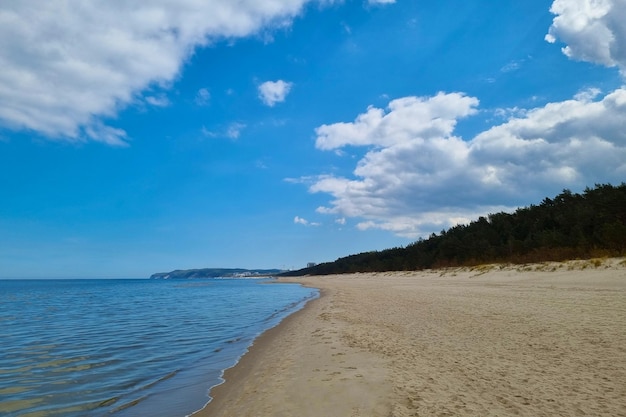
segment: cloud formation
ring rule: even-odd
[[[316,227],[321,225],[319,223],[311,222],[305,219],[298,216],[295,216],[294,219],[294,223],[306,226],[309,226]]]
[[[546,37],[547,41],[553,43],[559,40],[567,44],[562,50],[565,55],[572,59],[591,62],[611,67],[616,66],[620,68],[622,74],[626,75],[626,0],[555,0],[552,5],[550,11],[556,15]]]
[[[268,106],[273,107],[277,103],[284,102],[293,85],[292,83],[281,80],[276,81],[267,81],[261,84],[258,88],[259,93],[259,97],[263,103]]]
[[[326,174],[301,180],[310,182],[309,192],[329,194],[332,198],[329,205],[318,208],[317,212],[360,219],[357,228],[387,230],[403,236],[414,238],[497,211],[508,211],[558,192],[564,187],[579,188],[603,182],[622,182],[626,174],[626,86],[602,96],[600,90],[592,88],[578,93],[572,99],[532,109],[495,110],[497,114],[509,117],[506,122],[492,127],[472,138],[462,138],[454,134],[457,121],[477,114],[478,99],[459,93],[440,93],[433,97],[406,97],[391,101],[386,109],[370,107],[353,121],[320,126],[316,130],[316,147],[321,150],[338,150],[352,146],[367,147],[368,152],[357,164],[351,178]],[[618,68],[626,76],[626,0],[554,0],[550,11],[556,16],[545,39],[549,42],[563,41],[567,45],[561,50],[570,58]],[[519,62],[502,69],[508,71],[518,69]]]
[[[344,217],[360,218],[359,229],[382,229],[413,238],[494,212],[511,210],[530,201],[542,198],[565,187],[585,187],[588,181],[619,182],[626,174],[626,89],[619,89],[595,101],[598,91],[584,92],[569,100],[526,111],[467,140],[454,135],[455,124],[461,119],[475,114],[478,100],[459,93],[440,93],[433,97],[407,97],[392,101],[386,110],[371,107],[352,122],[320,126],[317,130],[317,149],[328,150],[350,146],[366,146],[370,149],[357,164],[352,178],[329,175],[321,175],[311,181],[309,190],[314,193],[327,193],[333,197],[329,205],[318,208],[318,212]]]
[[[0,124],[10,129],[34,131],[49,137],[73,140],[96,140],[113,144],[123,144],[126,133],[118,129],[102,127],[102,118],[113,118],[121,108],[137,101],[159,106],[165,103],[159,96],[142,97],[142,91],[166,88],[179,73],[182,65],[193,53],[195,47],[225,38],[246,37],[266,27],[283,25],[299,13],[307,0],[271,0],[267,1],[245,0],[234,2],[227,0],[173,2],[164,0],[137,3],[117,0],[83,2],[52,0],[48,1],[22,0],[18,2],[2,2],[0,10]]]
[[[208,89],[206,88],[200,88],[196,94],[195,101],[196,105],[200,106],[204,106],[208,105],[210,101],[211,95]]]
[[[210,130],[205,127],[203,127],[201,131],[203,135],[207,137],[214,138],[224,137],[235,140],[240,137],[241,133],[247,126],[246,124],[238,122],[232,122],[225,127],[223,127],[216,131]]]
[[[415,97],[405,97],[391,101],[388,106],[388,111],[370,106],[365,113],[358,116],[354,122],[348,123],[337,123],[330,125],[322,125],[316,129],[317,138],[316,145],[317,149],[327,150],[339,148],[347,145],[358,146],[372,145],[381,146],[388,146],[404,143],[418,136],[426,138],[450,135],[454,128],[459,117],[464,117],[475,112],[475,107],[478,103],[477,98],[467,97],[460,93],[454,93],[448,94],[440,93],[431,98]]]

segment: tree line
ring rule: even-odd
[[[539,204],[517,209],[514,213],[501,212],[482,217],[465,225],[458,225],[405,246],[351,255],[297,271],[290,271],[284,275],[296,276],[309,274],[318,275],[344,273],[416,270],[456,266],[470,266],[488,263],[520,263],[582,259],[603,256],[620,256],[626,253],[626,182],[618,186],[607,184],[598,184],[592,189],[587,187],[581,195],[566,189],[552,199],[546,198]]]

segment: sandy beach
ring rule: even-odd
[[[626,262],[624,258],[515,266],[490,265],[472,268],[296,278],[291,280],[322,289],[322,296],[259,338],[238,365],[225,373],[226,382],[212,390],[213,401],[195,416],[205,417],[381,416],[626,416]]]

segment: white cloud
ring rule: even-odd
[[[206,88],[200,88],[196,94],[195,101],[195,103],[199,106],[205,106],[209,104],[211,96],[209,90]]]
[[[589,88],[584,90],[583,90],[578,93],[574,96],[575,99],[579,101],[590,101],[594,99],[603,92],[599,89],[595,88]]]
[[[286,97],[290,91],[293,85],[292,83],[281,80],[276,81],[267,81],[261,84],[258,88],[259,93],[259,97],[263,103],[268,106],[273,107],[277,103],[285,101]]]
[[[378,5],[389,4],[393,4],[397,1],[395,0],[367,0],[367,3],[370,5]]]
[[[228,0],[190,0],[183,2],[160,0],[148,2],[130,2],[122,0],[94,1],[22,0],[0,4],[0,123],[10,129],[35,131],[52,138],[62,138],[70,140],[101,140],[111,143],[123,143],[125,135],[120,129],[110,129],[105,137],[87,134],[106,117],[114,117],[120,109],[136,101],[154,102],[154,98],[142,98],[142,91],[168,85],[178,75],[182,65],[199,45],[206,45],[221,39],[244,37],[256,33],[261,29],[284,25],[300,12],[307,0],[244,0],[236,2]],[[118,132],[117,139],[110,137]],[[156,105],[164,103],[157,99]]]
[[[87,138],[92,140],[115,146],[127,146],[126,135],[125,131],[104,125],[97,120],[84,128],[84,131]]]
[[[145,101],[149,104],[156,107],[166,107],[170,105],[170,102],[166,95],[160,94],[162,95],[152,96],[147,96],[145,97]]]
[[[568,45],[562,49],[564,54],[573,59],[592,62],[608,66],[618,66],[624,75],[626,68],[626,0],[555,0],[550,9],[552,13],[556,15],[546,37],[547,41],[553,43],[559,40]]]
[[[522,66],[524,62],[524,60],[514,60],[516,61],[511,61],[504,66],[500,69],[501,72],[506,73],[513,72],[519,70]]]
[[[236,123],[231,123],[226,130],[226,136],[232,139],[238,139],[241,134],[241,132],[245,127],[246,129],[246,125],[242,123],[234,122]]]
[[[370,151],[356,164],[352,178],[327,175],[302,179],[309,182],[311,192],[329,194],[332,198],[329,205],[318,208],[319,213],[362,219],[357,228],[387,230],[403,236],[417,237],[494,212],[507,211],[557,193],[563,188],[583,188],[597,182],[621,182],[626,174],[626,89],[619,89],[595,101],[599,91],[593,90],[578,94],[574,99],[519,112],[504,123],[493,127],[468,140],[455,136],[453,130],[458,119],[475,113],[478,100],[458,93],[439,94],[431,98],[408,97],[391,102],[386,113],[379,109],[370,108],[350,123],[338,123],[317,128],[317,147],[325,151],[346,146],[368,146]]]
[[[306,226],[310,226],[315,227],[320,226],[320,223],[310,222],[307,220],[298,216],[295,216],[294,221],[295,224],[300,224]]]
[[[202,134],[207,137],[214,138],[222,137],[226,137],[230,139],[237,139],[240,137],[241,133],[247,126],[246,124],[238,122],[233,122],[224,128],[221,128],[217,131],[210,130],[203,126],[201,130]]]
[[[294,221],[295,225],[296,224],[308,225],[308,221],[305,219],[298,216],[295,216]]]
[[[429,98],[417,97],[406,97],[394,100],[389,103],[387,111],[370,106],[365,113],[358,116],[354,122],[323,125],[316,129],[317,138],[315,147],[325,150],[336,149],[347,145],[358,146],[370,145],[383,146],[389,146],[409,141],[416,137],[428,138],[449,135],[454,129],[458,118],[475,113],[475,107],[478,103],[477,99],[458,93],[445,94],[441,93]]]

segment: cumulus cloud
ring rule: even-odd
[[[10,129],[35,131],[48,137],[75,140],[91,139],[120,144],[124,142],[125,132],[111,128],[104,137],[87,134],[88,130],[94,133],[103,118],[114,117],[121,108],[138,101],[162,106],[165,102],[158,98],[142,97],[142,91],[166,86],[178,75],[182,65],[198,45],[206,45],[218,39],[244,37],[276,24],[283,25],[299,13],[307,0],[281,0],[255,1],[205,0],[134,2],[119,0],[98,1],[22,0],[0,4],[0,124]]]
[[[626,89],[619,89],[595,101],[597,90],[578,93],[574,99],[524,111],[468,140],[453,135],[457,120],[475,114],[478,99],[458,93],[441,93],[429,98],[408,97],[392,101],[385,111],[371,107],[352,122],[320,126],[317,130],[317,148],[327,150],[349,146],[366,146],[369,150],[357,164],[351,178],[329,175],[307,178],[310,192],[329,194],[332,198],[329,205],[317,208],[320,213],[361,219],[358,228],[387,230],[403,236],[414,238],[494,212],[505,211],[558,192],[565,187],[585,187],[588,181],[603,182],[620,182],[626,174]]]
[[[310,222],[307,220],[298,216],[295,216],[294,221],[295,224],[300,224],[306,226],[320,226],[320,223]]]
[[[298,216],[295,216],[294,221],[295,225],[296,224],[308,225],[308,221],[305,219]]]
[[[406,97],[394,100],[389,103],[387,110],[370,106],[365,113],[358,116],[354,122],[323,125],[316,129],[316,147],[323,150],[336,149],[347,145],[358,146],[370,145],[383,146],[389,146],[406,142],[416,137],[429,138],[449,135],[454,129],[458,118],[473,114],[478,103],[476,98],[468,97],[460,93],[454,93],[448,94],[440,93],[431,98],[415,97]]]
[[[285,101],[286,97],[290,91],[293,84],[282,80],[276,81],[267,81],[261,84],[258,88],[259,93],[259,97],[263,103],[268,106],[273,107],[277,103]]]
[[[555,0],[552,5],[550,11],[556,15],[545,39],[549,42],[553,43],[559,40],[568,45],[561,49],[565,55],[572,59],[591,62],[611,67],[616,66],[620,68],[622,74],[626,74],[626,0]]]
[[[367,0],[367,3],[370,5],[379,5],[388,4],[392,4],[396,2],[396,0]]]

